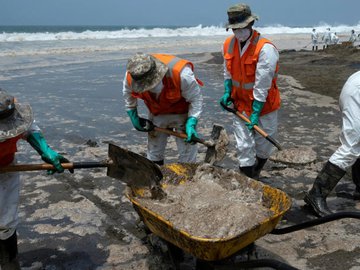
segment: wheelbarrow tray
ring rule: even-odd
[[[269,218],[265,219],[255,226],[251,228],[246,228],[241,234],[226,238],[203,238],[192,235],[185,231],[175,228],[171,222],[160,215],[147,208],[135,197],[141,194],[141,190],[136,190],[128,188],[126,194],[133,206],[145,224],[151,232],[178,247],[184,251],[200,259],[208,261],[215,261],[224,259],[233,255],[259,238],[265,235],[273,230],[286,212],[291,206],[291,200],[289,196],[281,190],[271,187],[253,179],[249,179],[251,188],[262,193],[262,197],[266,207],[273,211],[273,215]],[[162,167],[162,171],[164,175],[173,174],[174,177],[182,180],[177,182],[185,182],[191,178],[195,171],[197,165],[191,164],[186,164],[174,163]],[[164,189],[167,189],[165,184]]]

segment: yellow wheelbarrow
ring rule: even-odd
[[[360,219],[360,212],[339,212],[323,217],[314,219],[290,226],[281,228],[275,228],[284,215],[291,208],[291,198],[284,192],[278,189],[274,188],[252,179],[248,179],[250,182],[250,188],[257,192],[261,193],[263,205],[269,209],[273,214],[250,228],[245,228],[240,234],[226,238],[204,238],[195,236],[184,230],[178,229],[168,220],[159,214],[150,210],[142,204],[140,198],[144,195],[145,189],[133,187],[128,187],[126,193],[132,204],[146,226],[151,232],[170,243],[177,248],[190,254],[206,265],[200,269],[211,269],[212,262],[222,261],[228,258],[253,244],[256,240],[267,234],[285,234],[340,219],[347,218],[351,218]],[[191,179],[195,172],[198,164],[185,164],[176,163],[162,166],[161,170],[163,175],[166,180],[162,186],[165,191],[167,186],[166,181],[170,181],[171,184],[181,184],[185,183]],[[294,270],[298,269],[279,261],[270,259],[258,259],[238,263],[232,266],[244,268],[269,267],[281,270]]]
[[[189,232],[177,229],[171,222],[160,215],[146,208],[137,197],[142,195],[143,190],[139,189],[128,189],[127,196],[142,219],[145,224],[151,232],[187,252],[202,260],[211,261],[221,260],[230,256],[252,243],[257,239],[265,235],[273,230],[284,214],[291,206],[291,200],[289,196],[280,190],[271,187],[254,180],[251,180],[250,188],[262,193],[262,197],[264,204],[274,213],[271,217],[264,220],[255,227],[246,229],[239,235],[233,237],[217,239],[209,238],[203,238],[192,235]],[[185,182],[192,178],[196,168],[197,164],[180,164],[176,163],[163,166],[162,171],[164,178],[171,180],[172,184],[180,184]],[[166,183],[162,186],[166,189]]]

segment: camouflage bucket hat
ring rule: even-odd
[[[140,93],[149,90],[153,88],[160,83],[163,78],[168,70],[167,66],[156,58],[151,55],[146,54],[138,53],[130,59],[127,64],[127,70],[131,76],[133,80],[131,86],[134,91]]]
[[[226,30],[231,29],[241,28],[245,28],[248,24],[254,21],[259,19],[258,15],[252,14],[250,7],[245,4],[241,3],[230,7],[227,12],[228,16],[228,24],[226,24]]]
[[[31,107],[29,104],[20,104],[15,102],[15,98],[7,93],[6,91],[0,88],[0,142],[8,139],[13,138],[27,131],[31,125],[33,121],[33,115]]]

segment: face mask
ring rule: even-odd
[[[233,32],[235,36],[240,42],[244,42],[245,41],[249,38],[251,33],[250,30],[251,29],[246,28],[244,29],[237,29],[233,30]]]

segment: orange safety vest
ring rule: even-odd
[[[180,74],[182,70],[186,65],[190,65],[191,69],[194,70],[194,65],[190,61],[182,59],[172,55],[160,54],[151,54],[156,58],[168,66],[169,70],[164,77],[162,81],[163,85],[164,85],[162,90],[158,99],[154,95],[148,91],[145,91],[141,93],[132,92],[132,97],[143,99],[150,112],[154,115],[167,114],[183,114],[188,112],[189,107],[189,103],[182,97],[181,92],[181,81]],[[127,72],[127,81],[130,87],[132,80],[131,75]],[[196,79],[199,85],[203,86],[203,84],[200,80]]]
[[[231,75],[232,83],[232,91],[231,96],[234,100],[235,108],[240,112],[244,112],[249,116],[252,112],[252,104],[254,99],[253,92],[253,88],[255,84],[256,65],[257,65],[259,54],[264,44],[268,43],[272,44],[268,39],[261,37],[259,33],[255,30],[250,42],[249,46],[244,54],[240,58],[239,51],[239,44],[234,35],[227,38],[224,44],[224,58],[226,61],[226,68]],[[280,93],[276,83],[279,66],[277,64],[275,73],[266,101],[260,115],[264,115],[280,108],[281,99],[280,98]]]
[[[6,140],[2,142],[0,142],[0,166],[6,166],[10,164],[14,160],[15,154],[17,151],[17,141],[22,138],[22,135],[18,135],[17,137],[11,138]]]

